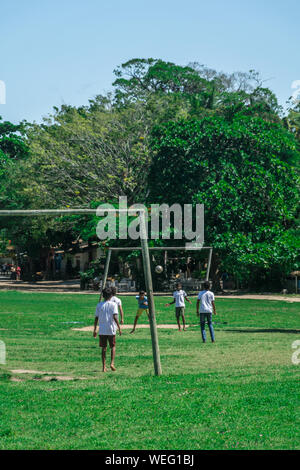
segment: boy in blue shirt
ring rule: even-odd
[[[149,318],[148,301],[144,291],[140,291],[136,298],[138,302],[138,308],[134,322],[133,328],[131,332],[129,333],[134,333],[136,328],[136,325],[140,316],[141,316],[143,312],[146,312],[149,320]]]

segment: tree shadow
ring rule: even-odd
[[[246,333],[281,333],[296,334],[300,334],[300,330],[298,329],[288,329],[280,328],[260,329],[238,329],[240,328],[232,329],[226,329],[228,328],[222,330],[226,332]]]

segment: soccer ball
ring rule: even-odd
[[[161,274],[163,271],[163,267],[159,265],[158,264],[155,268],[155,272],[158,274]]]

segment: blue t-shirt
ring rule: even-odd
[[[136,298],[137,299],[139,308],[144,309],[148,309],[148,307],[147,296],[144,296],[143,300],[142,298],[141,300],[139,295],[137,295]]]

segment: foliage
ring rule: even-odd
[[[291,135],[279,124],[266,122],[257,116],[238,116],[231,123],[220,117],[211,117],[200,120],[183,120],[179,122],[172,122],[156,127],[153,133],[152,146],[154,156],[150,179],[150,199],[156,202],[181,203],[203,203],[205,207],[205,220],[206,244],[215,246],[215,270],[222,269],[233,273],[242,279],[262,279],[258,272],[270,273],[276,266],[281,268],[281,275],[286,274],[296,264],[299,246],[296,237],[293,233],[299,200],[298,181],[295,171],[289,163],[299,159],[295,141]]]
[[[240,279],[273,277],[274,269],[278,280],[281,265],[285,273],[296,263],[297,243],[297,180],[295,168],[299,160],[299,105],[291,106],[287,116],[282,118],[282,110],[274,94],[255,71],[226,73],[210,69],[196,62],[184,66],[154,58],[130,59],[115,70],[114,92],[92,98],[88,105],[77,107],[66,105],[54,109],[53,113],[40,124],[0,122],[0,207],[10,209],[23,208],[96,207],[103,202],[117,203],[119,196],[127,196],[129,204],[140,202],[204,202],[206,207],[207,239],[219,249],[214,261],[214,269],[229,269]],[[95,239],[96,217],[79,217],[0,219],[3,237],[11,239],[13,244],[37,258],[44,255],[55,244],[67,249],[78,238]],[[273,260],[267,249],[271,242],[277,257]],[[116,241],[108,240],[106,244],[114,245]]]

